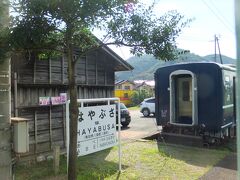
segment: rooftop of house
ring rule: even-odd
[[[115,85],[118,85],[126,83],[130,83],[135,85],[135,83],[131,81],[127,80],[119,80],[121,81],[117,81],[116,80]]]
[[[145,85],[153,87],[155,86],[155,81],[151,80],[135,80],[134,82],[137,87],[139,87]]]

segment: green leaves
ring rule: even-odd
[[[131,97],[131,101],[132,101],[134,106],[139,105],[143,100],[152,96],[153,95],[150,95],[147,91],[143,90],[138,90],[136,91],[135,91]]]
[[[50,26],[45,18],[34,17],[34,18],[26,20],[25,19],[20,22],[16,27],[12,28],[12,38],[11,36],[12,41],[12,45],[17,49],[23,49],[21,48],[29,49],[34,48],[32,49],[41,48],[42,45],[46,46],[46,42],[48,37],[54,28],[53,26]]]
[[[138,8],[133,10],[130,14],[120,15],[112,19],[108,22],[108,26],[110,37],[115,40],[116,44],[122,45],[126,45],[131,47],[131,52],[136,55],[142,55],[143,53],[150,54],[154,55],[156,58],[164,60],[170,60],[175,59],[177,54],[175,53],[176,47],[175,41],[181,31],[189,22],[183,22],[184,17],[175,11],[171,11],[160,17],[155,17],[152,13],[151,8],[147,9],[139,5]]]
[[[44,51],[64,51],[67,42],[79,48],[79,52],[84,54],[92,49],[105,44],[115,44],[121,46],[129,46],[132,53],[136,55],[149,54],[153,54],[156,58],[164,60],[170,60],[175,59],[177,55],[176,50],[176,39],[186,25],[190,22],[189,20],[183,21],[184,17],[175,11],[171,11],[159,17],[153,12],[154,5],[147,7],[135,0],[50,0],[14,0],[14,8],[18,14],[12,23],[10,42],[12,49],[17,50],[27,50],[43,52]],[[105,33],[104,37],[107,41],[100,44],[98,40],[90,33],[94,29],[102,29]]]

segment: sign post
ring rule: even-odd
[[[120,104],[119,98],[102,98],[98,99],[78,99],[79,105],[80,103],[78,120],[77,149],[78,156],[83,156],[92,153],[100,151],[117,145],[118,140],[119,167],[119,171],[121,172],[121,139],[120,132],[121,128],[120,119],[120,107],[119,102]],[[69,152],[69,100],[66,105],[66,125],[67,139],[66,143],[67,151],[67,157],[69,157],[68,150]],[[103,103],[106,105],[90,106],[83,106],[87,103],[96,103],[99,102]],[[117,112],[119,112],[116,118],[116,103],[111,104],[111,102],[117,102],[118,106]],[[116,127],[118,125],[118,138],[116,137]],[[116,119],[117,118],[118,124],[116,125]]]

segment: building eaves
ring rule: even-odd
[[[114,58],[115,61],[118,62],[115,67],[115,71],[130,71],[134,69],[131,65],[124,60],[111,49],[107,46],[103,46],[102,49],[113,58]]]

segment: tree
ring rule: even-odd
[[[188,21],[183,22],[183,16],[176,12],[172,11],[160,17],[155,16],[153,12],[154,2],[152,6],[145,7],[136,0],[50,0],[14,0],[13,7],[17,14],[12,23],[12,32],[10,40],[11,48],[16,52],[27,52],[32,55],[36,56],[45,55],[51,55],[62,52],[66,55],[68,63],[68,75],[70,98],[70,143],[68,179],[76,179],[76,164],[77,154],[76,150],[77,140],[77,124],[78,114],[77,93],[75,79],[75,65],[77,60],[93,49],[112,44],[128,46],[131,48],[131,52],[136,55],[140,55],[144,53],[151,54],[160,59],[167,60],[174,59],[176,55],[175,51],[176,45],[174,41]],[[95,29],[101,29],[105,34],[100,41],[90,33]],[[80,50],[78,56],[72,56],[76,47]]]
[[[133,103],[134,106],[138,105],[145,99],[151,97],[151,95],[144,90],[138,90],[136,91],[135,91],[131,97],[131,99]]]
[[[0,1],[0,80],[0,113],[1,117],[0,130],[1,135],[0,136],[1,147],[7,149],[1,150],[0,156],[1,160],[0,167],[0,179],[12,179],[12,162],[11,149],[8,147],[11,147],[11,127],[10,120],[11,108],[11,103],[10,76],[11,78],[10,69],[10,59],[7,53],[6,53],[9,49],[8,41],[9,29],[8,31],[9,19],[9,13],[8,4],[9,4],[8,0],[4,0]]]

